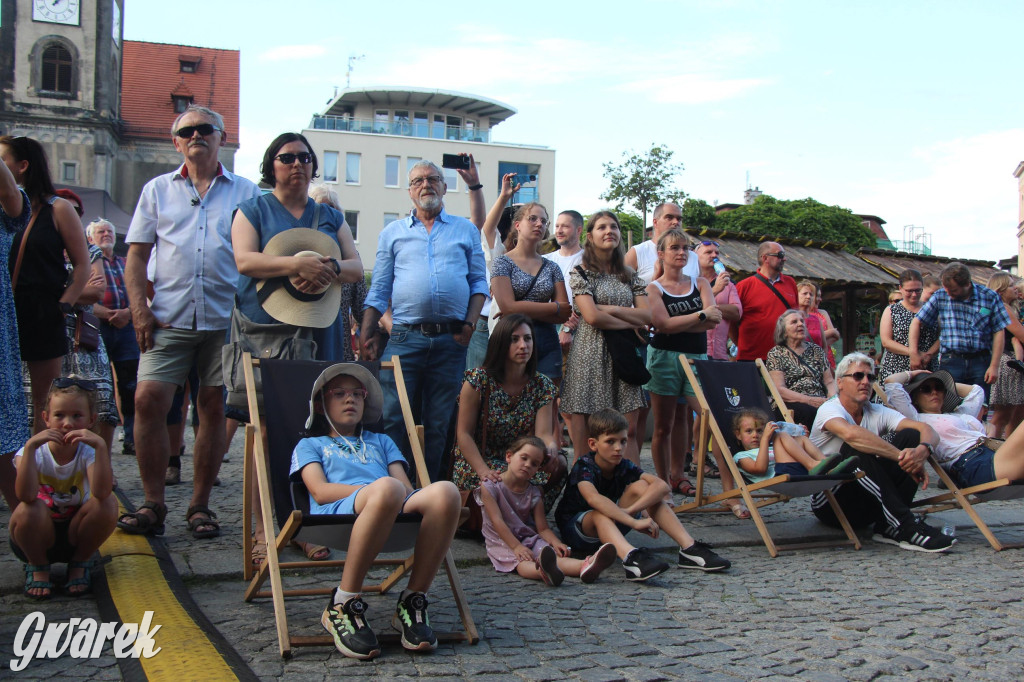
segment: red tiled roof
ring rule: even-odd
[[[187,92],[192,95],[195,104],[209,107],[223,116],[229,144],[237,145],[239,132],[240,51],[125,40],[123,50],[122,117],[126,123],[125,133],[128,138],[145,138],[165,141],[170,138],[170,128],[176,117],[172,95]],[[195,73],[183,73],[180,69],[180,60],[198,62]]]

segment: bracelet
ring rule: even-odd
[[[478,184],[467,187],[468,191],[475,191],[480,189],[484,186],[483,185],[482,183],[478,183]]]

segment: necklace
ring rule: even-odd
[[[331,439],[343,453],[348,453],[358,458],[362,464],[367,464],[368,460],[366,453],[365,443],[361,434],[358,441],[354,444],[346,437],[339,434],[337,437],[331,436]]]

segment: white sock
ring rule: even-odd
[[[340,587],[335,589],[333,603],[336,605],[342,605],[352,598],[360,596],[360,593],[351,593],[343,591]]]

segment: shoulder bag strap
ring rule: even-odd
[[[17,281],[19,277],[21,267],[28,240],[29,234],[38,217],[39,212],[33,214],[28,225],[22,234],[21,241],[11,277],[12,290],[16,289]]]
[[[538,272],[534,275],[528,288],[524,293],[521,300],[525,300],[534,287],[539,277],[543,272],[546,266],[549,261],[542,258],[542,265]]]
[[[786,309],[790,309],[791,305],[785,298],[776,288],[772,283],[759,272],[755,272],[754,276],[773,292],[783,304]]]

